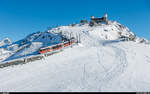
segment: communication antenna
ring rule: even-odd
[[[104,17],[107,19],[108,16],[105,12]]]

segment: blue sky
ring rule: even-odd
[[[41,31],[45,31],[49,26],[64,25],[70,24],[70,23],[74,22],[78,22],[83,18],[87,18],[88,20],[91,15],[98,16],[103,16],[104,12],[108,14],[108,19],[113,20],[115,20],[128,27],[133,32],[138,36],[148,38],[146,39],[150,40],[150,1],[148,0],[0,0],[0,40],[3,38],[7,37],[11,39],[12,41],[16,41],[23,38],[29,34],[34,32]]]

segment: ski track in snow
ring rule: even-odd
[[[126,70],[128,63],[127,64],[126,54],[122,49],[111,45],[112,44],[120,42],[119,40],[114,40],[104,41],[100,41],[100,43],[91,36],[90,36],[85,33],[84,34],[88,40],[92,41],[92,44],[93,42],[95,47],[96,45],[97,50],[97,54],[98,62],[103,68],[105,72],[105,75],[99,79],[98,77],[97,80],[99,80],[99,84],[98,82],[99,86],[98,89],[100,92],[102,87],[106,85],[113,80],[118,76],[119,76]],[[114,52],[115,50],[115,58],[116,58],[114,62],[112,67],[110,69],[106,69],[104,65],[102,64],[100,59],[104,57],[100,57],[100,53],[103,52],[102,49],[104,47],[108,47],[112,49]],[[85,73],[85,69],[86,63],[84,66],[84,75],[86,75]],[[87,87],[91,87],[90,85]],[[87,82],[86,82],[87,84],[89,83]],[[86,78],[85,76],[84,79]],[[88,44],[90,44],[89,42]]]
[[[111,69],[107,71],[107,72],[102,79],[103,80],[100,80],[101,85],[102,87],[106,85],[106,83],[110,82],[111,81],[116,78],[116,77],[122,75],[120,74],[124,74],[123,73],[126,69],[128,64],[127,61],[125,52],[121,49],[117,47],[113,46],[110,45],[110,44],[106,44],[108,45],[104,45],[111,48],[116,52],[115,58],[116,56],[116,61],[114,61],[114,65],[110,68]]]

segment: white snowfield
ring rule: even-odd
[[[88,25],[79,26],[79,25],[73,27],[69,26],[64,26],[56,28],[48,31],[51,32],[61,32],[65,35],[70,37],[70,31],[72,36],[76,38],[80,37],[81,43],[65,50],[61,52],[45,58],[41,60],[22,65],[13,66],[0,69],[0,91],[5,92],[13,91],[14,92],[45,92],[58,92],[58,91],[62,92],[69,91],[73,92],[77,91],[78,92],[83,91],[87,92],[92,91],[96,92],[97,91],[110,92],[125,91],[123,92],[132,91],[150,91],[150,74],[149,76],[150,68],[150,45],[143,43],[136,42],[132,41],[121,41],[117,39],[121,36],[117,33],[121,31],[124,36],[134,35],[126,28],[122,28],[118,27],[118,23],[115,22],[110,25],[106,25],[93,27],[89,27]],[[30,47],[41,47],[37,46],[37,42]],[[31,53],[33,51],[27,50]],[[22,52],[23,54],[23,49],[19,54]]]
[[[4,46],[12,43],[11,42],[9,39],[10,38],[4,38],[4,39],[0,41],[0,46]]]

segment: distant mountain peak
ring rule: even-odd
[[[0,41],[0,46],[3,46],[8,45],[12,43],[10,39],[8,37],[4,38],[4,39]]]

